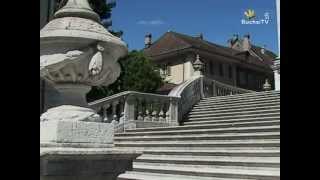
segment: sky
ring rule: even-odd
[[[117,5],[112,12],[112,20],[113,22],[112,29],[117,30],[121,30],[124,32],[123,39],[128,45],[130,50],[136,49],[139,50],[144,48],[144,36],[148,33],[152,34],[153,42],[169,31],[173,31],[193,36],[196,36],[202,33],[205,40],[222,45],[227,46],[227,40],[231,38],[235,33],[242,37],[249,32],[252,43],[259,46],[266,46],[266,48],[278,54],[276,11],[276,0],[117,0]],[[255,10],[256,16],[255,20],[265,19],[265,13],[269,14],[270,19],[267,24],[242,24],[241,22],[245,17],[244,12],[249,9]]]

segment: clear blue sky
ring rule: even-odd
[[[276,5],[275,0],[117,0],[117,5],[113,10],[112,17],[114,30],[123,30],[124,34],[123,38],[125,42],[129,44],[129,49],[142,49],[144,46],[144,37],[146,33],[152,33],[153,37],[153,41],[160,37],[169,30],[195,36],[203,32],[205,39],[216,44],[227,45],[227,40],[235,33],[242,36],[246,33],[251,34],[251,42],[259,46],[267,45],[266,47],[278,55],[276,13]],[[264,19],[264,15],[267,11],[270,16],[270,22],[267,24],[253,25],[245,25],[241,24],[241,20],[245,18],[243,13],[248,9],[253,9],[256,13],[256,20]]]

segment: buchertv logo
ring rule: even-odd
[[[270,16],[269,12],[265,12],[264,14],[264,18],[258,19],[256,13],[253,9],[247,9],[244,13],[245,18],[241,20],[241,24],[246,25],[252,25],[254,24],[258,25],[263,24],[269,24],[270,20]]]

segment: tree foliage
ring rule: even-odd
[[[88,1],[92,9],[101,17],[105,15],[106,13],[111,12],[111,8],[106,2],[106,0],[90,0]],[[61,8],[67,4],[68,0],[56,0],[57,6],[56,10],[57,10]]]
[[[132,51],[125,57],[119,60],[120,65],[122,70],[120,76],[116,82],[107,87],[95,87],[88,93],[87,98],[89,102],[95,100],[115,94],[120,92],[127,91],[135,91],[149,93],[153,93],[159,88],[163,85],[163,79],[160,75],[158,67],[152,63],[152,61],[145,56],[141,51]]]

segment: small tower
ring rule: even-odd
[[[153,34],[149,33],[145,35],[145,48],[149,48],[152,44],[152,35]]]

